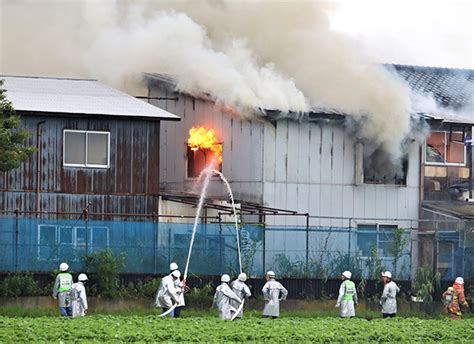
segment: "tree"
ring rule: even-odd
[[[32,135],[29,131],[20,127],[21,123],[20,117],[16,113],[10,101],[6,97],[6,91],[2,88],[3,84],[3,80],[0,80],[0,171],[7,171],[13,169],[18,168],[22,162],[28,158],[30,154],[36,151],[36,148],[31,146],[24,146],[24,141]]]

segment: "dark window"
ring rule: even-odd
[[[106,132],[87,131],[75,130],[64,130],[64,148],[63,152],[64,156],[64,166],[83,167],[96,167],[105,168],[109,167],[110,146],[109,141],[110,133]]]
[[[187,178],[197,178],[202,171],[214,160],[218,165],[217,170],[222,171],[222,162],[220,162],[215,152],[209,149],[205,149],[201,148],[196,150],[194,150],[187,146]]]
[[[383,184],[402,185],[406,185],[407,181],[407,176],[409,164],[408,163],[408,155],[404,156],[399,163],[394,163],[386,153],[379,149],[368,155],[364,150],[363,164],[364,176],[364,183],[371,184]]]

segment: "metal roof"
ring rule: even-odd
[[[474,204],[469,202],[453,201],[449,202],[445,201],[434,201],[430,202],[427,201],[423,202],[423,208],[424,208],[436,211],[459,218],[460,219],[465,219],[474,220]]]
[[[136,117],[147,119],[180,120],[178,116],[101,83],[96,80],[84,79],[56,78],[21,76],[7,76],[0,75],[0,80],[5,80],[2,88],[6,90],[7,99],[11,101],[16,111],[47,113],[92,115],[109,116]]]

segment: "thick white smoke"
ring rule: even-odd
[[[306,112],[314,105],[338,109],[363,121],[361,136],[372,142],[396,159],[400,156],[400,145],[409,130],[410,97],[408,87],[381,67],[366,60],[350,40],[340,34],[331,31],[322,4],[318,2],[298,1],[287,2],[258,0],[252,1],[107,1],[60,2],[14,1],[3,0],[1,4],[2,54],[1,68],[3,73],[40,74],[96,77],[120,87],[126,82],[139,77],[142,72],[168,73],[176,77],[180,91],[210,93],[222,102],[234,104],[244,109],[266,108],[287,111]]]

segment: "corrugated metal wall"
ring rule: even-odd
[[[48,116],[36,116],[25,113],[22,118],[25,126],[33,133],[29,144],[36,146],[36,126],[39,121],[46,120],[42,126],[41,189],[41,210],[46,211],[68,212],[81,210],[88,201],[94,201],[92,211],[99,212],[150,213],[158,209],[159,179],[159,149],[160,121],[129,120],[113,118],[76,118]],[[110,131],[110,168],[95,168],[63,167],[63,129]],[[24,210],[36,210],[37,162],[38,153],[36,153],[18,169],[0,174],[0,188],[3,192],[0,198],[0,208],[10,210],[17,208]]]
[[[229,113],[223,112],[221,107],[212,102],[168,91],[154,84],[150,91],[151,97],[178,98],[178,100],[157,100],[155,104],[182,117],[182,121],[163,123],[161,137],[161,174],[162,186],[168,190],[193,190],[193,183],[185,178],[186,168],[186,141],[189,129],[195,124],[214,128],[223,142],[223,172],[231,183],[236,198],[248,201],[261,202],[268,206],[293,210],[313,215],[339,218],[335,220],[325,219],[312,220],[311,226],[348,226],[347,222],[340,218],[413,219],[418,219],[419,193],[419,173],[420,159],[419,148],[413,144],[409,155],[409,168],[406,186],[374,184],[355,185],[355,138],[336,122],[300,122],[288,120],[280,120],[275,123],[243,120]],[[273,217],[269,225],[305,225],[305,217]],[[225,197],[225,192],[218,182],[210,186],[210,195]],[[411,221],[398,221],[399,226],[412,226]]]

